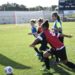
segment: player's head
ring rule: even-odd
[[[55,20],[62,21],[60,19],[60,15],[59,17],[58,12],[57,14],[56,12],[52,14],[52,18],[54,22]]]
[[[34,26],[36,24],[36,20],[35,19],[31,19],[30,22],[31,26]]]
[[[39,27],[43,22],[43,19],[41,18],[39,20],[38,18],[38,23]]]
[[[49,28],[49,23],[47,19],[42,25],[42,29],[44,30]]]

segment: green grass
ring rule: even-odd
[[[42,63],[40,63],[40,62],[35,55],[35,53],[33,49],[28,46],[32,43],[32,42],[34,39],[34,37],[33,36],[29,36],[28,33],[29,31],[30,33],[30,28],[28,24],[22,26],[18,25],[17,26],[13,25],[0,25],[0,75],[5,75],[4,71],[4,67],[7,66],[12,66],[14,69],[14,75],[75,75],[74,71],[71,70],[63,65],[63,67],[59,66],[60,65],[56,66],[52,66],[50,72],[50,74],[40,71],[40,70]],[[72,34],[73,36],[74,37],[70,39],[66,38],[65,39],[65,44],[67,47],[67,53],[69,60],[71,60],[74,64],[75,62],[75,47],[74,49],[75,45],[75,22],[71,23],[72,22],[65,23],[67,22],[63,23],[63,29],[65,34]],[[52,26],[52,22],[50,25],[51,25],[50,27]]]
[[[70,14],[72,15],[68,15],[65,17],[74,18],[75,18],[75,14]]]

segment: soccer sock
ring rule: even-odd
[[[40,52],[41,59],[42,63],[44,61],[43,52]]]
[[[75,69],[75,64],[71,62],[68,61],[65,65],[69,67],[70,68]]]
[[[40,52],[41,57],[43,58],[43,52]]]
[[[44,58],[44,60],[46,68],[47,69],[49,70],[50,68],[49,58]]]
[[[39,51],[35,46],[34,50],[39,54],[41,53]]]
[[[59,62],[59,59],[57,55],[55,55],[56,59],[56,62]]]
[[[42,63],[43,60],[44,62],[43,53],[44,52],[40,52],[35,46],[34,50],[38,53],[38,56]]]

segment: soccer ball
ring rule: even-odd
[[[7,75],[13,75],[13,68],[10,66],[8,66],[4,68],[4,70],[6,74]]]

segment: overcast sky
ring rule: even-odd
[[[45,6],[58,5],[58,1],[60,0],[0,0],[0,5],[1,5],[8,2],[11,3],[16,3],[26,5],[28,7],[34,7],[40,5],[45,7]]]

